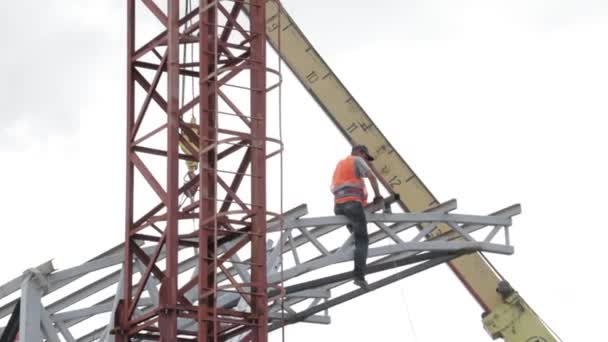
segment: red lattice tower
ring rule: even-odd
[[[161,5],[153,0],[128,0],[127,162],[126,241],[122,300],[117,310],[115,333],[118,341],[128,341],[132,338],[168,341],[221,341],[238,336],[241,340],[267,341],[268,303],[266,273],[266,161],[273,153],[267,155],[266,118],[266,62],[265,9],[263,0],[200,1],[194,9],[188,0],[169,0]],[[153,18],[159,29],[150,40],[139,37],[143,32],[135,18]],[[218,298],[225,293],[236,293],[245,305],[230,309],[218,307]],[[195,271],[191,277],[180,275],[181,264],[188,255],[198,255]],[[232,260],[237,255],[246,262],[250,278],[234,275]],[[141,296],[146,290],[151,298],[159,283],[158,300]],[[188,173],[183,169],[184,160],[195,166]],[[192,94],[186,97],[186,84],[192,84]],[[181,203],[187,193],[190,202]]]

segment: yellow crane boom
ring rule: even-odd
[[[440,203],[394,148],[320,56],[284,8],[279,9],[275,1],[266,1],[266,29],[269,40],[283,60],[350,143],[365,144],[375,158],[373,165],[377,174],[387,188],[400,196],[400,204],[407,211],[423,211]],[[502,337],[506,342],[556,342],[557,338],[517,293],[508,286],[483,255],[477,253],[458,258],[450,263],[451,268],[484,310],[484,327],[494,339]],[[449,231],[449,227],[442,225],[432,232],[431,236],[445,234]],[[497,291],[499,284],[503,287],[502,291]]]

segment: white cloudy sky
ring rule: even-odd
[[[605,123],[608,87],[608,5],[605,1],[479,0],[358,1],[284,0],[284,4],[318,50],[396,148],[440,200],[458,198],[460,213],[485,214],[514,203],[522,203],[524,213],[515,220],[512,237],[517,251],[513,256],[488,257],[565,341],[594,341],[602,334],[603,308],[608,305],[603,247],[606,239],[605,196],[608,192]],[[124,98],[125,11],[123,1],[1,1],[0,37],[3,42],[0,84],[0,205],[3,221],[0,255],[3,283],[30,267],[54,257],[59,268],[75,265],[121,241],[123,232],[124,171]],[[480,309],[447,268],[442,266],[331,310],[333,322],[330,326],[295,326],[287,329],[287,341],[343,339],[353,341],[490,341],[480,324]],[[312,215],[329,215],[331,206],[326,181],[315,184],[308,180],[327,179],[332,170],[321,167],[302,168],[302,159],[312,164],[338,159],[348,148],[326,117],[292,77],[287,77],[284,89],[287,207],[307,201]],[[316,154],[306,153],[304,142],[318,150]]]

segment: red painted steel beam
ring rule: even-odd
[[[179,272],[178,267],[179,240],[178,236],[179,210],[178,194],[179,184],[179,125],[180,121],[179,100],[180,91],[179,72],[179,0],[168,0],[167,27],[168,34],[167,47],[168,56],[167,61],[167,149],[166,168],[167,178],[166,182],[167,192],[167,213],[165,246],[166,250],[166,263],[165,278],[161,281],[160,315],[159,324],[162,341],[173,341],[178,339],[177,329],[178,279]]]
[[[199,98],[199,122],[200,126],[199,151],[209,151],[200,155],[200,165],[201,169],[199,185],[199,260],[198,291],[199,306],[198,315],[198,336],[200,340],[211,341],[215,333],[215,314],[212,310],[215,306],[215,275],[213,262],[209,263],[209,257],[215,257],[215,247],[214,238],[205,222],[214,217],[216,212],[216,190],[213,170],[216,166],[217,157],[215,148],[211,148],[217,139],[216,124],[216,101],[213,95],[215,91],[215,78],[210,74],[216,69],[215,42],[215,32],[212,28],[216,21],[216,12],[213,6],[214,1],[205,0],[201,2],[199,16],[199,35],[202,39],[199,45],[199,87],[200,91]],[[208,292],[212,295],[204,295]]]
[[[167,26],[168,20],[168,18],[156,4],[153,0],[141,0],[145,5],[157,18],[163,25]]]
[[[163,70],[165,70],[166,64],[166,59],[167,55],[165,54],[162,59],[157,69],[153,80],[147,94],[143,104],[141,107],[132,132],[132,136],[131,141],[135,140],[140,126],[145,116],[145,114],[152,99],[153,92],[156,91],[159,82],[162,75]]]
[[[249,16],[251,36],[250,51],[251,55],[250,59],[251,115],[252,120],[251,131],[253,137],[251,153],[251,191],[253,215],[251,229],[251,277],[253,296],[251,309],[255,317],[256,327],[249,333],[253,341],[266,341],[268,333],[268,314],[266,246],[266,100],[266,55],[265,0],[251,0]]]
[[[134,69],[132,57],[135,51],[135,0],[127,0],[127,57],[126,112],[126,135],[127,137],[125,154],[126,158],[125,214],[125,241],[130,242],[130,232],[134,219],[133,203],[134,205],[134,165],[131,160],[132,148],[130,138],[132,135],[135,119],[135,85],[133,73]],[[123,281],[123,298],[119,303],[115,316],[116,342],[128,342],[128,336],[124,333],[129,327],[128,323],[129,319],[127,308],[132,304],[131,294],[133,266],[133,253],[129,242],[125,243],[124,252],[124,261],[123,268],[124,272]]]

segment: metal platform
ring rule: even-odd
[[[353,244],[345,225],[348,221],[342,216],[306,218],[307,207],[302,205],[287,212],[281,218],[268,221],[268,248],[267,252],[269,292],[270,331],[291,323],[302,322],[329,324],[330,320],[327,310],[336,305],[462,255],[474,252],[511,254],[515,251],[510,243],[509,232],[513,217],[521,212],[520,205],[514,205],[486,216],[451,214],[456,208],[456,200],[451,200],[423,213],[371,213],[383,209],[376,206],[370,206],[367,214],[370,245],[368,256],[368,268],[369,290],[358,288],[351,283],[352,273]],[[5,336],[15,329],[14,325],[18,323],[21,341],[112,341],[113,313],[122,294],[122,274],[123,246],[119,245],[80,265],[64,270],[55,270],[51,261],[25,271],[22,275],[0,286],[0,322],[6,325],[17,304],[20,302],[19,319],[12,318],[10,329],[0,328]],[[218,307],[240,311],[247,311],[249,299],[246,289],[230,286],[234,283],[247,283],[250,278],[245,256],[235,254],[225,263],[231,266],[217,276],[220,285],[217,295]],[[145,289],[147,295],[137,303],[137,316],[145,316],[148,308],[158,305],[160,282],[155,278]],[[195,248],[182,248],[180,252],[180,277],[193,277],[197,272],[197,256]],[[452,230],[448,233],[427,239],[438,224],[447,224]],[[180,329],[193,332],[197,327],[188,321],[180,321]],[[219,247],[225,250],[240,242],[237,237]],[[197,292],[195,286],[184,294],[190,300],[194,300]],[[158,268],[164,268],[164,255],[160,255]],[[143,244],[143,248],[149,255],[154,251]],[[142,273],[143,265],[135,263]]]

